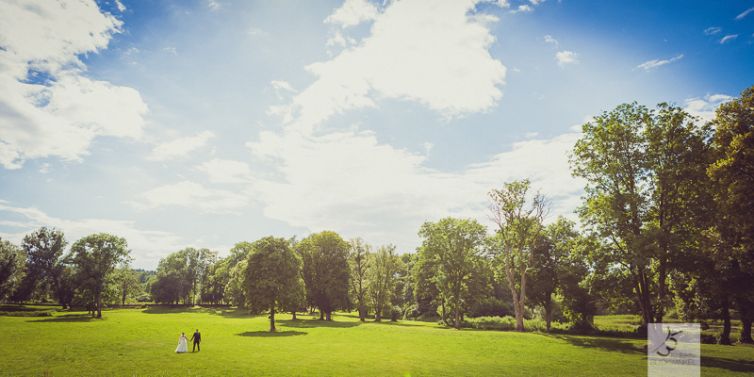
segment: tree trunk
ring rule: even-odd
[[[547,332],[550,332],[551,327],[552,313],[552,299],[548,298],[545,303],[544,306],[545,313],[546,329]]]
[[[722,331],[719,343],[725,345],[730,345],[731,343],[730,339],[731,325],[731,321],[729,309],[729,302],[727,296],[722,303],[721,314],[723,321],[723,331]]]
[[[739,342],[742,343],[750,344],[754,343],[754,339],[752,339],[752,334],[751,330],[752,325],[752,321],[754,318],[754,302],[751,301],[744,297],[738,297],[737,300],[741,322],[742,326],[739,338]]]
[[[325,313],[326,315],[326,320],[328,321],[332,321],[331,314],[333,312],[329,311]]]
[[[102,317],[101,308],[101,293],[98,291],[96,294],[96,307],[97,313],[96,318],[100,318]]]
[[[270,332],[274,332],[276,331],[275,324],[275,308],[274,304],[272,304],[270,309],[270,313],[269,317],[270,321]]]
[[[359,317],[361,322],[365,322],[366,316],[366,310],[363,304],[360,304],[359,309]]]
[[[292,320],[297,320],[296,311],[297,310],[292,310],[291,315],[292,313]]]
[[[655,322],[659,323],[663,321],[666,289],[667,271],[667,259],[665,255],[659,260],[658,279],[658,299],[656,305],[656,309]],[[666,249],[664,252],[667,253]]]
[[[378,307],[376,308],[375,309],[375,322],[380,322],[382,317],[382,309]]]
[[[461,327],[461,317],[460,304],[458,303],[456,303],[456,307],[454,311],[454,324],[456,329],[460,329]]]
[[[324,320],[324,312],[321,308],[320,310],[320,314],[319,312],[320,315],[319,320]]]
[[[754,343],[754,339],[752,339],[752,318],[741,318],[742,326],[741,330],[739,342],[744,343],[750,344]]]
[[[519,300],[516,305],[515,307],[516,323],[516,331],[522,332],[525,331],[524,320],[524,310],[523,303]]]

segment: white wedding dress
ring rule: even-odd
[[[184,353],[188,352],[187,341],[187,339],[185,335],[181,335],[179,338],[179,342],[175,352],[178,353]]]

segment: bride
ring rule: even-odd
[[[185,333],[181,333],[181,335],[179,338],[179,342],[175,352],[178,353],[186,353],[187,351],[187,339],[185,335]]]

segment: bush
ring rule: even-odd
[[[24,317],[49,317],[53,316],[52,311],[1,311],[0,316]]]
[[[516,323],[515,318],[508,316],[501,317],[497,316],[482,316],[484,317],[466,318],[463,325],[467,327],[478,329],[508,331],[515,330]]]

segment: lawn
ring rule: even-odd
[[[199,376],[219,375],[314,376],[320,375],[391,376],[458,376],[462,375],[529,376],[557,375],[561,376],[646,375],[646,364],[642,340],[582,336],[446,329],[431,323],[408,321],[393,323],[360,323],[353,316],[345,314],[336,315],[333,322],[323,322],[304,316],[292,322],[289,315],[279,315],[279,333],[267,333],[267,316],[248,316],[239,312],[202,309],[152,309],[112,310],[104,313],[105,319],[91,320],[83,313],[55,313],[50,317],[0,316],[0,333],[5,341],[0,342],[0,375],[126,375],[131,376],[162,375]],[[750,375],[754,372],[754,347],[740,345],[734,346],[702,345],[703,376]],[[202,349],[200,353],[174,354],[178,336],[182,330],[189,336],[196,327],[202,332]]]

